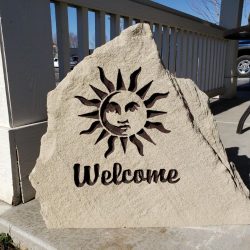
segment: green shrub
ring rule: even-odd
[[[7,232],[7,234],[5,233],[0,233],[0,250],[17,250],[20,248],[15,247],[14,243],[11,237]]]

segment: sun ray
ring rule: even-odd
[[[96,141],[95,144],[95,145],[103,139],[108,135],[110,134],[104,129],[103,129]]]
[[[81,103],[87,106],[92,106],[99,107],[101,102],[101,101],[97,99],[93,99],[89,100],[81,96],[75,96],[75,98],[81,101]]]
[[[107,93],[102,91],[99,89],[98,89],[95,87],[91,85],[90,86],[92,89],[101,100],[103,100],[108,94]]]
[[[147,121],[145,125],[145,128],[150,129],[156,129],[164,133],[170,133],[171,131],[164,128],[163,124],[159,122],[153,122]]]
[[[95,119],[99,119],[99,111],[97,110],[92,112],[91,112],[79,115],[77,116],[83,117]]]
[[[143,145],[141,141],[134,135],[132,135],[129,137],[131,142],[136,146],[138,151],[141,156],[144,156],[143,151]]]
[[[155,145],[157,145],[155,143],[151,138],[146,132],[144,129],[142,129],[138,132],[137,133],[137,134],[146,140],[150,142]]]
[[[150,118],[161,115],[165,114],[168,112],[153,110],[147,110],[147,118]]]
[[[121,73],[120,68],[118,71],[117,81],[117,85],[116,90],[126,90],[123,79]]]
[[[103,83],[106,87],[110,93],[115,90],[115,88],[112,82],[107,79],[102,68],[100,67],[98,67],[100,74],[100,78]]]
[[[137,94],[137,95],[141,97],[141,99],[145,99],[144,98],[150,87],[153,81],[151,81],[135,93]]]
[[[137,80],[138,76],[141,71],[141,67],[140,67],[132,73],[130,77],[130,85],[128,89],[128,91],[135,92],[137,89]]]
[[[157,100],[164,98],[168,96],[169,92],[165,93],[157,93],[153,94],[150,98],[144,101],[144,103],[147,108],[151,108],[155,103]]]
[[[81,131],[80,134],[80,135],[83,134],[88,134],[92,133],[97,129],[103,126],[101,125],[100,121],[96,121],[92,123],[89,129]]]
[[[106,159],[114,150],[114,143],[117,138],[117,136],[110,136],[108,140],[108,147],[107,151],[106,151],[104,156],[105,156]]]
[[[126,137],[120,137],[121,144],[123,149],[124,153],[126,153],[127,146],[127,142],[128,138]]]

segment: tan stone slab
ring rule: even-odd
[[[40,155],[30,178],[41,204],[41,212],[48,228],[112,228],[135,227],[168,227],[234,224],[248,224],[250,220],[250,210],[249,193],[234,167],[229,164],[213,118],[207,104],[208,100],[206,95],[196,88],[191,80],[175,78],[167,72],[162,65],[148,24],[137,24],[123,31],[120,36],[94,51],[92,55],[84,59],[48,96],[48,131],[42,139]],[[153,171],[158,171],[160,178],[153,177]]]

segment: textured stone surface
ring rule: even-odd
[[[37,197],[41,204],[41,212],[48,228],[91,228],[189,226],[232,224],[248,224],[250,220],[250,208],[249,193],[235,169],[229,164],[212,116],[207,105],[207,96],[197,89],[191,80],[174,78],[162,66],[149,26],[138,24],[127,29],[118,37],[94,51],[92,55],[84,59],[48,96],[48,130],[41,143],[41,152],[31,176],[31,181],[37,192]],[[77,163],[81,164],[80,181],[82,180],[84,166],[90,166],[92,170],[95,164],[100,164],[100,171],[107,170],[112,171],[113,163],[120,163],[123,169],[138,170],[156,170],[165,169],[167,173],[171,169],[178,170],[178,175],[171,179],[177,183],[161,182],[146,182],[103,185],[100,177],[93,186],[86,185],[79,187],[75,186],[73,166]],[[145,86],[151,86],[147,91],[143,91]],[[84,98],[96,100],[89,103]],[[96,143],[100,133],[102,139]],[[153,111],[167,112],[161,114]]]

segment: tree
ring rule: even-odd
[[[219,24],[220,15],[221,3],[222,0],[198,0],[200,1],[194,0],[187,0],[187,2],[191,9],[202,18],[210,22],[214,23]],[[247,20],[247,19],[249,15],[250,4],[250,0],[244,0],[243,14],[242,12],[243,17]],[[247,23],[243,24],[246,25],[246,24]]]
[[[57,42],[57,38],[56,34],[53,34],[52,38],[53,42],[53,44],[55,44],[56,46]]]
[[[70,48],[77,48],[78,46],[78,42],[77,35],[71,32],[69,34],[69,38]]]
[[[196,1],[198,0],[188,0],[188,3],[191,9],[195,12],[200,16],[206,20],[213,23],[219,24],[220,12],[221,4],[221,0],[202,0]]]

